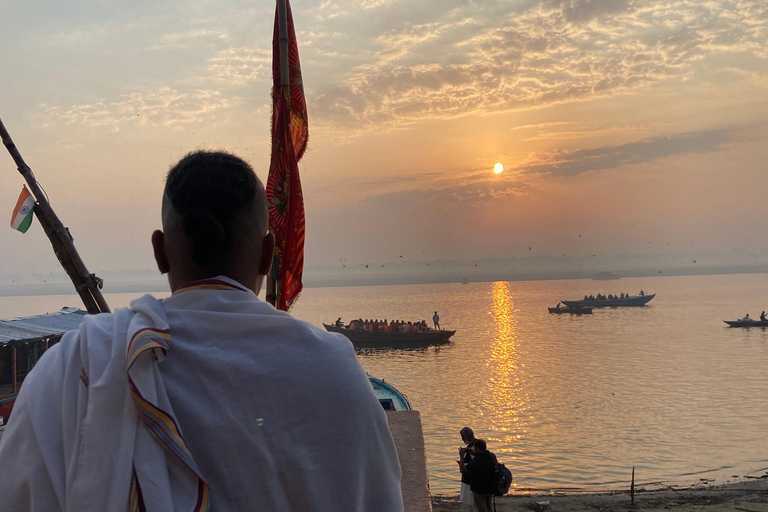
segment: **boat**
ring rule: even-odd
[[[388,411],[407,411],[411,410],[411,406],[406,396],[391,385],[387,383],[382,379],[378,379],[368,374],[369,380],[378,399],[384,409]]]
[[[468,284],[469,282],[468,278],[464,277],[462,277],[460,282],[462,283],[460,284]]]
[[[610,272],[601,272],[594,274],[592,278],[594,280],[614,280],[619,279],[623,276]]]
[[[571,307],[577,307],[584,306],[596,308],[617,307],[642,307],[655,297],[655,294],[647,294],[643,295],[631,296],[622,298],[585,300],[562,300],[561,302]]]
[[[330,332],[334,332],[342,334],[348,338],[356,348],[377,347],[405,347],[409,348],[443,344],[449,343],[451,337],[455,334],[456,330],[433,330],[425,332],[413,332],[409,333],[393,332],[372,332],[357,330],[351,330],[343,326],[339,327],[323,323],[326,330]]]
[[[750,321],[741,320],[729,321],[725,320],[723,321],[731,327],[768,327],[768,320],[764,321],[756,320],[748,320]]]
[[[578,307],[562,307],[559,306],[555,307],[548,307],[549,313],[560,314],[565,314],[565,313],[578,315],[585,314],[592,314],[593,310],[593,307],[584,306]]]

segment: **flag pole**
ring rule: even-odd
[[[109,312],[109,308],[100,290],[102,286],[102,280],[89,272],[74,246],[73,240],[68,230],[55,213],[42,190],[37,182],[31,169],[25,162],[0,118],[0,138],[16,164],[19,171],[24,178],[36,203],[34,211],[51,243],[58,260],[71,279],[88,312],[92,314]]]
[[[279,31],[278,38],[280,58],[280,81],[283,91],[273,91],[273,94],[284,94],[286,98],[286,103],[290,109],[290,82],[289,78],[288,31],[286,0],[276,0],[277,4],[278,21]],[[278,279],[274,276],[279,275],[281,253],[277,253],[270,273],[267,277],[267,288],[266,297],[267,301],[275,307],[279,305],[279,292]]]

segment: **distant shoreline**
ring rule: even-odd
[[[546,272],[515,272],[495,271],[466,273],[458,272],[425,273],[377,274],[367,276],[360,273],[348,275],[339,274],[311,275],[304,276],[304,284],[306,288],[360,286],[377,286],[423,284],[458,284],[465,280],[470,283],[504,281],[512,282],[529,281],[587,279],[593,280],[594,270],[557,270]],[[735,275],[768,273],[768,265],[730,267],[729,266],[713,267],[654,269],[642,269],[614,270],[623,278],[639,278],[711,275]],[[51,295],[76,295],[71,283],[65,282],[55,283],[11,284],[0,284],[0,297],[42,296]],[[106,294],[114,293],[171,292],[165,279],[157,280],[106,281],[102,292]],[[607,283],[601,279],[588,289],[596,290],[620,285],[618,279]]]

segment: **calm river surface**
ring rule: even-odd
[[[368,372],[391,383],[406,394],[422,418],[432,493],[438,494],[458,493],[459,481],[456,462],[460,428],[468,424],[515,474],[515,489],[575,489],[600,490],[627,486],[634,464],[637,482],[695,483],[704,478],[720,482],[763,474],[768,466],[768,331],[764,329],[730,329],[721,321],[749,314],[754,317],[768,307],[768,274],[632,278],[611,281],[576,280],[330,288],[306,288],[292,314],[319,326],[340,316],[346,321],[354,317],[430,321],[434,309],[439,311],[443,327],[458,330],[450,345],[417,350],[365,350],[358,356]],[[636,292],[641,289],[658,295],[644,308],[598,310],[583,317],[548,314],[546,307],[584,294]],[[79,306],[76,296],[0,297],[0,318],[59,310],[64,305]],[[107,294],[107,299],[113,307],[125,305],[138,294]]]

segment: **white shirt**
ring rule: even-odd
[[[0,445],[0,464],[7,469],[0,480],[2,511],[126,510],[131,469],[136,466],[147,510],[186,510],[188,502],[180,495],[198,478],[156,441],[140,421],[124,377],[127,326],[142,308],[167,320],[171,337],[166,356],[144,376],[176,421],[202,478],[209,484],[212,511],[402,511],[399,463],[384,413],[349,341],[341,335],[324,332],[260,301],[251,291],[191,288],[159,302],[147,296],[132,303],[132,310],[88,317],[78,331],[68,332],[60,343],[49,349],[26,379]],[[219,276],[220,281],[240,288],[238,283]],[[81,369],[88,375],[86,388]]]

